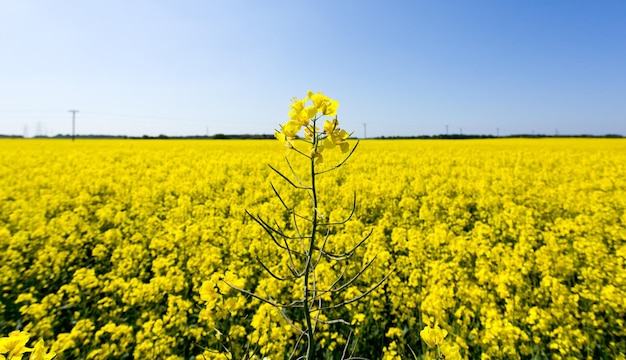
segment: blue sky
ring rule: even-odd
[[[598,134],[615,133],[626,135],[626,1],[526,1],[272,1],[140,1],[100,0],[88,1],[0,0],[0,134],[70,134],[72,121],[70,109],[76,109],[76,134],[130,135],[268,134],[286,120],[291,97],[305,97],[307,90],[321,91],[340,102],[338,114],[341,126],[363,137],[365,123],[368,137],[452,133],[505,135],[520,133]]]

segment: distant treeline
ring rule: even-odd
[[[623,136],[619,134],[591,135],[586,134],[570,135],[557,135],[535,134],[517,134],[497,136],[493,135],[461,134],[448,134],[450,135],[441,134],[439,135],[428,135],[406,136],[382,136],[375,139],[484,139],[507,138],[623,138]]]
[[[507,138],[623,138],[624,136],[620,134],[590,135],[586,134],[570,135],[523,134],[517,134],[498,136],[493,135],[459,134],[439,135],[392,136],[386,136],[367,138],[370,139],[391,140],[396,139],[484,139]],[[117,135],[76,135],[75,138],[80,139],[274,139],[274,135],[268,134],[217,134],[209,136],[205,135],[175,136],[162,135],[152,136],[144,135],[139,137],[135,136]],[[53,137],[43,136],[36,136],[33,138],[62,139],[71,139],[72,135],[59,134]],[[23,135],[6,135],[0,134],[0,138],[23,138]]]
[[[75,139],[274,139],[274,135],[264,134],[217,134],[209,136],[204,135],[172,136],[165,135],[151,136],[147,135],[139,136],[115,135],[107,135],[92,134],[88,135],[75,135]],[[60,134],[53,136],[35,136],[32,138],[47,139],[72,139],[73,135]],[[0,134],[0,138],[25,138],[21,135],[6,135]]]

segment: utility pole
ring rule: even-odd
[[[446,137],[448,134],[448,125],[445,125],[446,129]]]
[[[72,141],[76,140],[75,139],[75,116],[76,112],[80,112],[77,110],[70,110],[68,111],[72,113]]]
[[[497,130],[497,137],[499,137],[499,128],[495,129]]]
[[[367,138],[366,131],[366,123],[363,123],[364,131],[364,139]]]

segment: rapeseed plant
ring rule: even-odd
[[[329,277],[333,272],[322,260],[339,263],[348,261],[358,248],[362,246],[370,235],[365,236],[352,249],[337,253],[330,250],[328,245],[332,226],[342,225],[350,220],[355,210],[355,202],[350,214],[343,220],[333,222],[329,220],[329,215],[322,212],[320,206],[317,181],[320,176],[343,166],[353,153],[358,143],[350,151],[349,134],[346,130],[340,129],[336,114],[339,102],[322,94],[310,91],[304,99],[294,98],[288,114],[290,119],[275,132],[275,137],[289,150],[304,158],[308,166],[308,173],[298,175],[287,155],[286,160],[292,174],[286,175],[270,165],[270,168],[295,189],[306,192],[311,200],[308,214],[299,211],[296,205],[288,205],[281,194],[271,185],[275,195],[291,218],[294,231],[290,233],[276,223],[272,224],[258,215],[249,214],[265,231],[276,246],[284,251],[284,258],[288,259],[288,275],[277,274],[257,258],[261,266],[270,276],[279,281],[291,282],[300,287],[302,296],[289,303],[279,303],[272,298],[245,290],[226,279],[222,280],[235,289],[273,307],[283,316],[286,322],[285,329],[291,327],[298,337],[293,347],[292,356],[309,360],[320,357],[318,346],[332,351],[337,344],[335,340],[328,344],[328,338],[317,338],[320,332],[329,330],[328,325],[339,324],[350,326],[351,321],[343,318],[330,319],[322,312],[340,308],[362,299],[381,285],[385,278],[368,290],[352,298],[336,300],[370,267],[376,256],[354,275],[347,275],[347,264],[339,274]],[[319,170],[324,160],[324,151],[330,151],[337,146],[346,157],[330,167]],[[267,338],[255,338],[263,353],[272,353],[266,348],[272,345]],[[322,130],[317,126],[325,118]],[[304,138],[298,137],[304,127]]]

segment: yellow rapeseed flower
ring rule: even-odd
[[[275,131],[275,135],[274,133],[275,138],[279,140],[282,143],[288,148],[290,149],[293,148],[293,144],[291,143],[291,139],[288,139],[285,135],[285,134],[281,132]]]
[[[7,359],[21,359],[24,353],[32,351],[32,348],[25,347],[30,337],[29,333],[17,330],[10,333],[8,337],[0,338],[0,353],[7,355]]]
[[[349,145],[346,141],[350,135],[347,131],[339,129],[337,118],[325,121],[323,132],[317,127],[311,126],[311,120],[314,123],[323,116],[335,116],[339,103],[320,92],[316,93],[309,91],[307,95],[304,99],[300,99],[294,98],[288,114],[290,120],[280,126],[280,131],[276,130],[274,136],[289,149],[294,148],[294,140],[296,140],[300,131],[304,128],[304,138],[312,145],[311,156],[318,163],[322,162],[321,152],[325,149],[331,149],[338,145],[344,154],[349,150]],[[313,105],[308,105],[310,100]]]
[[[330,149],[337,145],[338,145],[344,154],[349,150],[349,145],[346,141],[350,135],[347,131],[338,128],[338,121],[336,118],[332,120],[326,120],[324,124],[324,130],[326,137],[323,142],[323,148]]]
[[[442,345],[445,337],[448,335],[448,330],[442,329],[437,325],[434,326],[436,327],[432,328],[430,326],[426,326],[419,334],[429,347],[434,347]]]
[[[46,353],[45,349],[44,342],[43,340],[39,340],[35,345],[33,350],[29,359],[32,360],[48,360],[52,359],[56,356],[55,352]]]
[[[443,356],[446,360],[461,360],[462,358],[460,354],[460,350],[458,345],[447,342],[444,342],[440,347],[440,351]]]
[[[316,93],[316,94],[309,90],[308,96],[311,100],[317,112],[321,113],[327,116],[335,116],[339,104],[337,101],[330,98],[324,95],[320,92]]]
[[[288,114],[290,119],[298,123],[302,126],[307,126],[312,118],[314,118],[317,112],[317,108],[314,106],[306,106],[309,99],[305,98],[297,101],[297,98],[292,105]]]

